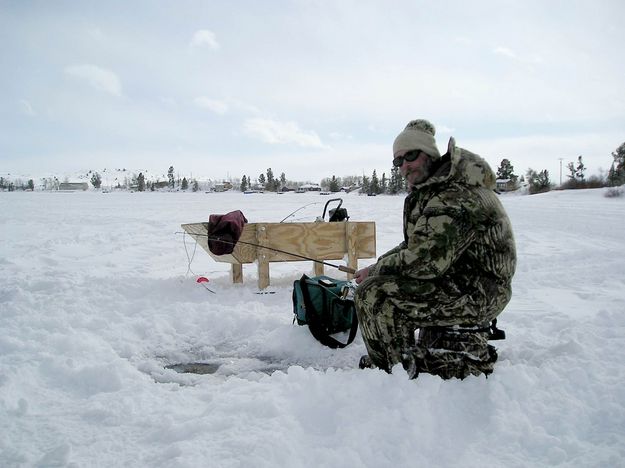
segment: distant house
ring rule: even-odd
[[[516,190],[518,187],[516,179],[497,179],[496,182],[496,189],[501,192],[505,192],[512,191]]]
[[[299,193],[313,191],[318,191],[318,192],[322,191],[320,185],[316,184],[307,184],[300,186],[297,191]]]
[[[230,190],[233,188],[232,183],[227,181],[222,182],[224,183],[215,184],[214,187],[214,191],[217,192],[222,192]]]
[[[64,191],[84,191],[88,190],[89,186],[87,182],[81,182],[75,183],[67,182],[63,182],[59,184],[59,189],[57,190]]]

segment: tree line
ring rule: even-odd
[[[612,159],[611,166],[606,176],[594,175],[586,178],[586,167],[583,161],[583,156],[579,155],[576,161],[568,162],[567,167],[568,172],[566,181],[560,184],[560,189],[575,189],[609,187],[616,187],[625,184],[625,142],[611,153]],[[524,176],[519,176],[514,173],[514,167],[508,159],[503,159],[497,171],[497,179],[511,181],[512,188],[517,188],[521,184],[527,182],[529,194],[548,192],[557,186],[550,179],[549,172],[545,169],[539,171],[529,168]]]
[[[12,180],[4,177],[0,177],[0,190],[4,191],[8,191],[23,190],[21,191],[29,190],[33,191],[35,186],[33,179],[29,179],[26,183],[21,179]]]
[[[366,175],[358,176],[354,175],[350,176],[338,177],[334,175],[322,179],[318,185],[322,190],[330,192],[348,191],[358,189],[369,194],[379,194],[384,193],[395,194],[406,190],[405,182],[399,173],[399,168],[392,167],[390,178],[384,173],[379,178],[375,169],[370,177]],[[248,175],[243,175],[238,185],[240,190],[244,192],[250,190],[260,190],[273,192],[293,190],[306,184],[305,182],[295,182],[287,180],[285,173],[281,172],[279,179],[275,177],[272,168],[268,168],[266,173],[261,173],[254,180]]]
[[[392,167],[388,176],[384,172],[380,177],[375,169],[371,175],[338,177],[334,175],[322,179],[319,185],[322,190],[331,192],[348,191],[357,189],[369,195],[402,193],[407,191],[405,180],[401,176],[398,168]],[[625,142],[611,153],[612,161],[607,175],[594,175],[587,178],[583,156],[579,155],[576,161],[568,162],[566,167],[568,171],[567,180],[559,185],[561,189],[570,189],[607,187],[615,187],[625,184]],[[116,186],[110,188],[128,189],[142,192],[166,189],[200,191],[200,182],[196,179],[176,176],[174,167],[170,166],[167,172],[167,180],[147,180],[143,172],[123,177],[123,182],[119,177],[115,177]],[[546,192],[556,187],[546,169],[540,170],[528,169],[524,175],[519,176],[515,174],[514,167],[509,159],[504,158],[497,169],[496,174],[499,183],[505,184],[506,190],[514,190],[525,184],[530,194]],[[245,174],[239,179],[234,179],[226,183],[228,189],[237,188],[242,191],[259,190],[274,192],[297,189],[306,183],[287,180],[285,172],[281,172],[278,178],[270,167],[264,172],[253,178]],[[25,182],[20,179],[12,180],[7,177],[0,177],[0,191],[35,190],[35,184],[32,178]],[[41,178],[40,187],[44,190],[58,190],[61,184],[57,177]],[[102,187],[103,180],[100,172],[90,171],[83,178],[87,179],[96,190]],[[207,188],[214,188],[215,184],[209,181]],[[126,174],[126,169],[116,170],[120,174]]]

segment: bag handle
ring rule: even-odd
[[[315,315],[311,313],[310,315],[306,317],[311,333],[320,343],[333,349],[344,348],[353,342],[357,333],[358,323],[358,319],[356,314],[353,315],[352,325],[350,331],[347,342],[343,343],[330,336],[323,328]],[[310,278],[306,275],[303,275],[300,281],[300,285],[306,309],[311,311],[315,309],[312,304],[306,280]],[[323,288],[323,294],[326,294],[326,290]]]

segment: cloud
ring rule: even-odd
[[[509,58],[513,59],[517,59],[517,55],[510,49],[506,47],[501,46],[497,46],[493,51],[496,55],[500,55]]]
[[[354,139],[352,135],[347,134],[340,132],[332,132],[328,135],[331,139],[339,141],[350,140],[350,141]]]
[[[452,134],[457,129],[444,125],[436,125],[436,132],[437,136],[440,134]]]
[[[229,100],[230,104],[235,108],[240,111],[249,114],[253,114],[258,115],[262,113],[260,109],[254,105],[250,104],[237,100]]]
[[[177,104],[176,100],[174,98],[170,97],[160,97],[159,100],[163,105],[170,107],[175,107]]]
[[[513,60],[523,63],[530,64],[540,64],[545,63],[543,59],[540,55],[536,54],[530,55],[526,54],[523,56],[519,55],[511,49],[503,46],[499,46],[492,50],[494,54],[502,56],[507,58]]]
[[[471,45],[475,44],[475,40],[466,36],[456,36],[454,39],[457,43],[465,45]]]
[[[288,144],[293,143],[303,147],[328,149],[314,131],[303,131],[295,122],[282,122],[270,119],[258,118],[253,118],[246,121],[244,125],[245,132],[250,136],[257,138],[264,142],[271,144]]]
[[[20,99],[19,102],[20,109],[23,114],[30,116],[34,116],[37,114],[36,113],[33,108],[29,101],[28,101],[24,99]]]
[[[207,30],[199,30],[194,33],[191,43],[191,47],[207,47],[213,50],[216,50],[220,48],[220,44],[217,42],[215,34],[211,31]]]
[[[114,96],[121,96],[121,82],[116,74],[109,70],[90,64],[82,64],[80,65],[73,65],[65,68],[65,73],[73,77],[86,81],[94,88],[98,90],[103,91]]]
[[[217,114],[221,114],[222,115],[228,112],[228,104],[222,101],[211,99],[207,97],[197,97],[194,102],[197,106],[208,109]]]
[[[99,42],[103,42],[106,38],[105,34],[103,32],[100,28],[95,27],[93,28],[89,28],[87,31],[88,35],[95,40]]]

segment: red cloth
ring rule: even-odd
[[[211,252],[216,255],[223,255],[232,253],[236,244],[239,239],[244,228],[244,224],[248,221],[240,210],[236,210],[223,215],[212,214],[209,216],[208,233],[208,245]]]

